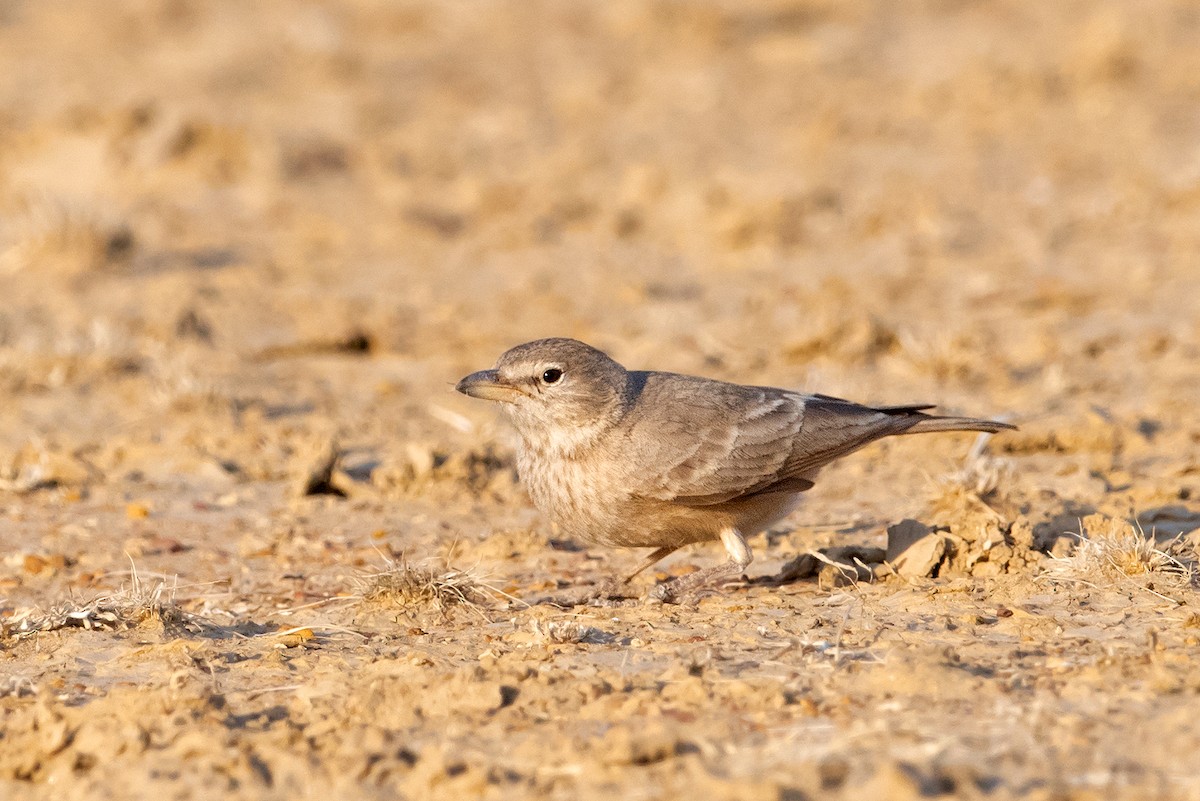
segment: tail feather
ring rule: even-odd
[[[990,433],[997,433],[1003,430],[1017,430],[1016,426],[999,421],[961,417],[935,416],[913,413],[913,417],[919,417],[914,424],[904,430],[896,433],[905,435],[923,433],[955,431],[976,431]]]
[[[793,451],[782,471],[783,475],[810,480],[821,467],[866,445],[881,438],[894,435],[955,431],[976,431],[992,433],[1016,428],[1010,424],[998,421],[973,418],[929,415],[922,410],[935,408],[927,405],[868,407],[837,399],[810,395],[805,401],[804,419],[800,434],[793,443]]]

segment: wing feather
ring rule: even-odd
[[[741,497],[770,492],[800,492],[812,486],[812,477],[822,466],[880,437],[902,432],[924,415],[913,414],[919,407],[871,408],[827,396],[805,395],[774,388],[743,386],[666,373],[643,373],[638,376],[642,391],[626,422],[626,453],[638,454],[626,462],[628,478],[637,496],[696,506],[719,504]]]

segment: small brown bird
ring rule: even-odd
[[[575,339],[549,338],[518,345],[500,356],[495,368],[466,375],[455,388],[468,396],[500,402],[521,436],[517,471],[536,506],[571,536],[592,544],[656,549],[626,581],[679,548],[692,543],[721,539],[730,563],[691,574],[656,590],[666,601],[721,576],[744,570],[753,557],[744,539],[789,515],[824,466],[878,439],[893,435],[946,431],[996,432],[1015,427],[998,421],[926,415],[927,405],[868,407],[832,397],[654,371],[628,371],[603,352]]]

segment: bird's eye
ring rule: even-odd
[[[563,370],[556,368],[551,368],[544,371],[542,375],[542,381],[547,384],[553,384],[559,381],[563,374]]]

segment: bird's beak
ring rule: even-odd
[[[487,400],[511,403],[515,402],[518,397],[524,395],[523,391],[501,380],[497,370],[492,369],[475,372],[460,380],[456,386],[456,390],[468,396]]]

